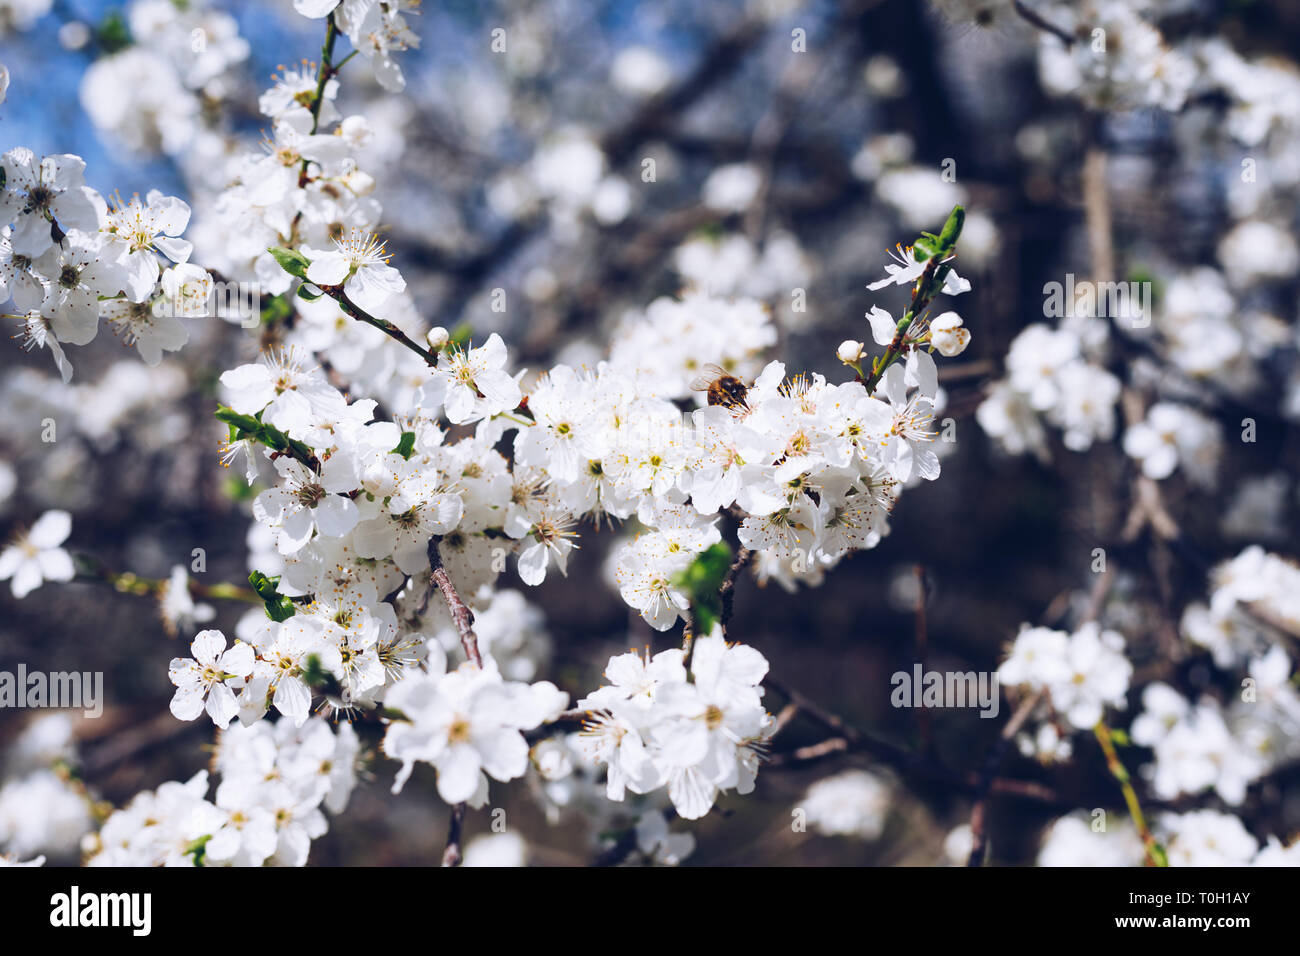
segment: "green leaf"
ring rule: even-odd
[[[305,301],[313,301],[320,298],[324,295],[323,291],[313,285],[304,283],[299,285],[296,291],[296,296]]]
[[[212,834],[206,834],[199,837],[187,844],[183,851],[183,855],[193,855],[194,866],[204,866],[204,861],[206,850],[206,844],[212,838]]]
[[[934,256],[938,248],[938,238],[929,233],[923,233],[913,244],[913,252],[915,260],[919,263],[927,261]]]
[[[286,293],[265,298],[261,313],[261,323],[265,326],[274,326],[288,320],[293,314],[294,310]]]
[[[731,563],[732,551],[726,543],[719,542],[702,552],[674,579],[674,583],[687,593],[694,613],[696,628],[696,636],[702,636],[710,632],[721,617],[721,602],[719,591],[725,579]]]
[[[472,336],[473,328],[468,322],[463,322],[450,331],[449,338],[449,343],[463,349],[469,342]]]
[[[945,256],[951,253],[955,247],[963,227],[965,218],[964,208],[960,205],[956,205],[950,214],[940,235],[938,242],[939,246],[938,253]]]
[[[222,484],[223,491],[228,498],[236,502],[248,502],[253,500],[257,493],[255,486],[248,484],[241,476],[229,475]]]
[[[301,675],[303,681],[310,687],[328,696],[338,696],[342,690],[335,675],[324,667],[318,654],[310,653],[304,657]]]
[[[262,572],[255,570],[249,574],[248,580],[254,590],[263,600],[268,617],[273,621],[280,622],[288,619],[296,614],[296,608],[290,598],[278,592],[279,577],[269,577]]]
[[[253,569],[248,578],[250,584],[258,595],[264,598],[278,596],[277,590],[279,577],[269,577],[264,573]]]
[[[391,453],[400,455],[405,459],[409,461],[413,453],[414,448],[415,434],[414,432],[407,431],[402,433],[399,443],[395,448],[391,450]]]
[[[310,264],[309,260],[298,251],[278,246],[267,249],[282,268],[291,275],[300,278],[305,278],[307,269]]]
[[[94,40],[104,55],[109,55],[119,52],[131,45],[132,40],[129,28],[121,12],[116,9],[107,13],[94,30]]]

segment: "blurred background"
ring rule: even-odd
[[[874,304],[901,309],[907,289],[868,293],[894,245],[940,227],[955,202],[969,210],[958,263],[974,290],[956,302],[973,345],[940,368],[955,441],[943,445],[943,478],[904,494],[884,542],[795,593],[742,576],[730,637],[759,647],[783,682],[860,727],[962,774],[978,772],[1005,719],[980,721],[974,711],[918,713],[889,707],[889,676],[923,658],[931,669],[993,671],[1022,622],[1067,627],[1095,605],[1126,638],[1139,675],[1206,692],[1234,686],[1179,629],[1184,606],[1206,598],[1206,570],[1254,542],[1289,555],[1297,532],[1296,205],[1300,127],[1300,8],[1286,0],[1145,4],[1168,49],[1182,51],[1187,72],[1171,103],[1128,102],[1117,88],[1070,90],[1058,57],[1062,41],[1003,1],[699,2],[426,2],[412,19],[422,47],[401,55],[406,92],[385,93],[363,67],[342,76],[340,110],[369,116],[375,136],[367,152],[390,248],[423,324],[501,332],[517,368],[598,358],[624,316],[692,284],[769,303],[786,368],[842,375],[834,350],[843,338],[870,339],[863,315]],[[42,350],[0,349],[0,522],[12,532],[54,507],[73,514],[69,550],[94,556],[103,567],[161,581],[204,548],[203,584],[243,583],[252,565],[248,490],[220,465],[215,377],[256,352],[262,333],[213,320],[190,320],[190,344],[151,370],[107,331],[72,356],[77,376],[64,386]],[[160,189],[194,205],[195,262],[220,245],[222,223],[211,215],[223,158],[266,135],[256,99],[273,72],[319,55],[322,24],[297,15],[289,2],[0,2],[0,59],[12,77],[0,114],[0,146],[82,155],[88,183],[106,196]],[[1164,506],[1183,532],[1177,546],[1129,523],[1139,481],[1119,441],[1127,410],[1115,402],[1115,432],[1073,451],[1048,427],[1035,453],[1016,454],[975,419],[1021,330],[1044,320],[1043,283],[1103,271],[1152,282],[1156,322],[1149,331],[1095,349],[1096,362],[1149,401],[1177,394],[1224,435],[1207,480],[1178,473],[1159,483]],[[213,727],[170,717],[167,665],[193,634],[168,632],[157,599],[84,580],[46,586],[21,602],[0,588],[0,669],[104,671],[105,716],[75,724],[74,785],[113,805],[207,765]],[[946,864],[972,809],[966,788],[861,753],[763,770],[756,791],[694,825],[693,865]],[[674,634],[652,635],[605,582],[605,559],[618,534],[586,532],[565,577],[528,590],[509,571],[500,586],[525,592],[548,651],[538,674],[580,697],[609,655],[635,645],[669,646]],[[420,772],[397,798],[387,792],[395,765],[377,756],[348,809],[312,847],[311,864],[423,865],[440,856],[447,813]],[[1072,809],[1120,805],[1099,753],[1084,740],[1069,767],[1050,767],[1011,751],[1001,773],[1048,787],[1051,799],[996,798],[989,807],[992,861],[1033,863],[1044,824]],[[892,791],[878,837],[845,839],[790,831],[791,812],[814,780],[851,767],[873,768]],[[493,790],[536,864],[584,863],[593,853],[581,818],[551,824],[527,786]],[[1278,771],[1236,811],[1265,834],[1300,828],[1294,773]],[[1251,100],[1215,45],[1275,72]],[[823,739],[825,729],[801,716],[781,733],[777,753]],[[55,863],[77,859],[75,812],[43,850]],[[1087,176],[1109,211],[1111,248],[1098,250]],[[239,602],[200,598],[228,634],[248,608]],[[0,753],[15,741],[29,715],[0,711]],[[1188,335],[1203,344],[1212,332],[1216,361],[1184,361]],[[1061,29],[1076,30],[1068,4],[1036,4]],[[1210,303],[1203,326],[1188,334],[1185,313]],[[182,44],[194,28],[206,31],[203,57]],[[1245,417],[1258,422],[1256,442],[1237,441]],[[1109,560],[1104,588],[1093,568],[1098,546]],[[484,833],[489,820],[471,813],[466,834]],[[510,307],[494,312],[491,290],[504,289]],[[1268,227],[1224,242],[1246,221]],[[495,28],[505,28],[506,52],[490,48]],[[382,728],[357,726],[372,747]]]

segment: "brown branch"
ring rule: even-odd
[[[832,737],[817,744],[791,752],[770,755],[765,765],[774,768],[791,768],[839,754],[857,752],[866,753],[902,772],[944,782],[966,792],[978,793],[982,784],[980,776],[973,772],[954,771],[933,759],[888,741],[863,733],[803,694],[768,676],[764,683],[778,692],[807,716],[834,732]],[[1051,789],[1030,781],[996,778],[988,787],[989,791],[1019,796],[1041,802],[1058,803],[1057,795]]]
[[[421,612],[425,609],[434,586],[438,587],[445,599],[459,633],[462,646],[468,660],[481,669],[482,661],[473,627],[473,613],[460,596],[450,579],[442,562],[439,550],[440,536],[435,536],[429,540],[427,551],[431,572],[429,584],[421,604]]]
[[[353,318],[375,327],[421,357],[431,367],[437,367],[438,355],[415,342],[393,323],[387,320],[375,317],[355,304],[347,295],[342,286],[316,286],[338,303],[343,312]]]
[[[986,759],[980,778],[970,822],[972,845],[968,866],[974,867],[982,865],[987,844],[986,821],[989,794],[1009,744],[1045,695],[1041,690],[1025,699],[1002,730],[997,741]]]
[[[461,842],[464,818],[466,813],[466,803],[460,803],[453,806],[451,810],[447,842],[441,860],[441,867],[452,867],[459,866],[463,861]]]
[[[724,636],[734,612],[734,588],[740,572],[748,563],[752,556],[752,551],[742,546],[739,550],[735,559],[728,570],[719,591],[719,596],[721,605],[720,618],[720,627]]]
[[[928,653],[928,641],[925,600],[925,571],[922,565],[918,564],[913,567],[917,592],[914,610],[914,640],[917,659],[924,671]],[[928,753],[932,751],[932,717],[922,698],[922,703],[917,713],[918,724],[921,738],[922,751]]]
[[[1073,45],[1075,38],[1067,31],[1051,22],[1030,7],[1022,0],[1013,0],[1013,8],[1020,17],[1033,26],[1058,38],[1068,47]]]

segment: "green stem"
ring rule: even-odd
[[[332,12],[327,19],[327,30],[321,53],[322,60],[318,67],[317,84],[311,109],[313,120],[311,131],[313,135],[317,132],[320,114],[323,104],[325,87],[328,81],[332,77],[334,70],[331,62],[335,43],[337,39],[337,27]]]
[[[107,568],[94,556],[78,553],[74,558],[83,566],[77,570],[79,579],[107,583],[120,593],[144,597],[156,597],[161,595],[170,581],[163,579],[150,579],[128,572],[116,572]],[[257,604],[262,603],[262,599],[251,589],[224,582],[206,585],[190,578],[187,584],[193,598],[231,600]]]
[[[1094,728],[1094,732],[1105,757],[1108,768],[1119,784],[1132,820],[1145,848],[1147,865],[1157,867],[1168,867],[1167,855],[1164,850],[1151,834],[1127,769],[1119,758],[1114,743],[1111,731],[1103,721],[1099,721]]]
[[[928,261],[925,269],[915,286],[911,305],[898,324],[895,336],[883,356],[874,362],[872,374],[864,382],[868,394],[873,394],[886,370],[914,344],[907,341],[907,333],[916,317],[924,311],[938,294],[938,290],[933,288],[936,284],[936,274],[942,264],[940,255],[935,255]]]
[[[323,292],[336,300],[345,313],[382,331],[401,344],[421,357],[430,367],[436,367],[438,360],[438,354],[421,346],[404,333],[401,329],[391,322],[371,315],[351,301],[341,286],[321,287]]]
[[[333,52],[338,33],[334,15],[332,12],[327,19],[327,32],[321,51],[321,62],[318,67],[317,82],[310,111],[312,118],[311,134],[316,134],[319,124],[319,118],[322,109],[326,84],[336,71],[332,63]],[[300,187],[305,185],[307,180],[309,160],[303,158],[299,178]]]

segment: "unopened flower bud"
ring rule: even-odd
[[[856,363],[863,357],[865,346],[863,342],[852,340],[844,340],[837,349],[837,355],[840,360],[846,364]]]
[[[450,339],[449,333],[447,329],[440,326],[436,326],[429,330],[426,335],[426,340],[430,348],[434,351],[439,351],[447,345]]]

